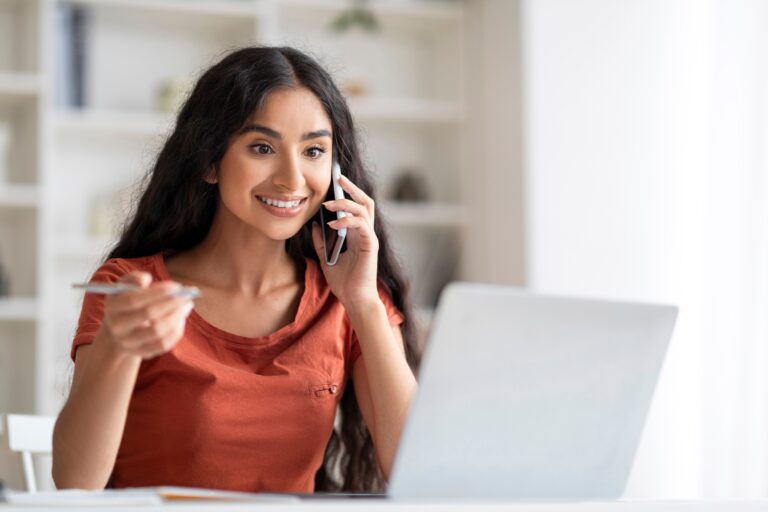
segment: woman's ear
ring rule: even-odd
[[[211,165],[208,169],[204,177],[204,181],[210,184],[216,184],[218,181],[217,173],[218,175],[218,170],[216,165]]]

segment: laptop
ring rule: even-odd
[[[532,500],[610,499],[622,496],[677,315],[675,306],[591,300],[535,294],[526,290],[494,285],[453,283],[442,292],[421,368],[420,385],[401,438],[390,481],[388,496],[392,498],[494,498]]]

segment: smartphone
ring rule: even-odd
[[[347,232],[347,228],[342,228],[337,230],[328,226],[328,222],[345,217],[347,213],[342,211],[336,212],[327,209],[321,204],[320,213],[320,224],[322,228],[324,253],[327,265],[332,266],[336,264],[339,256],[345,248],[345,240]],[[334,161],[332,169],[332,181],[325,200],[336,200],[345,198],[344,193],[339,181],[341,174],[341,169],[339,163]]]

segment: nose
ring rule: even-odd
[[[279,166],[273,176],[272,181],[275,186],[289,192],[294,192],[300,190],[306,183],[301,167],[299,159],[294,156],[287,156],[284,160],[280,162]]]

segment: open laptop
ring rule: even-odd
[[[443,290],[420,372],[420,388],[411,409],[394,464],[388,495],[395,498],[607,499],[622,496],[677,315],[677,308],[672,306],[588,300],[541,295],[504,286],[455,283]]]

